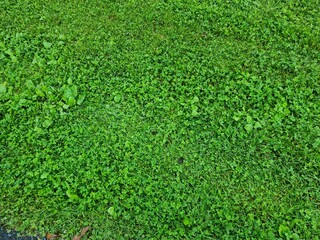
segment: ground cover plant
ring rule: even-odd
[[[318,0],[281,1],[269,0],[194,1],[190,0],[112,1],[92,0],[20,1],[2,0],[0,7],[0,223],[27,234],[59,233],[62,239],[69,239],[86,226],[90,226],[89,235],[82,237],[93,239],[319,239],[320,233],[320,20]]]

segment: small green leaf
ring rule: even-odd
[[[42,91],[40,86],[37,86],[36,90],[35,91],[38,96],[43,97],[45,96],[45,93]]]
[[[81,105],[83,102],[85,98],[85,96],[83,95],[79,95],[77,102],[78,105]]]
[[[122,97],[120,95],[116,95],[115,97],[114,95],[114,101],[118,103],[119,102],[121,101]]]
[[[41,134],[44,132],[43,129],[39,128],[40,127],[35,127],[34,129],[36,133]]]
[[[6,93],[7,89],[5,84],[0,84],[0,94],[2,94]]]
[[[240,119],[241,118],[237,116],[233,116],[233,118],[235,121],[239,121]]]
[[[28,101],[27,100],[22,98],[22,99],[19,100],[19,106],[24,106],[24,107],[28,106]]]
[[[285,108],[289,105],[287,104],[289,103],[285,102],[282,104],[283,108]]]
[[[68,78],[67,83],[70,85],[72,85],[73,82],[71,78]]]
[[[191,223],[189,218],[185,217],[183,220],[183,224],[186,226],[189,226]]]
[[[52,125],[53,121],[50,119],[46,119],[42,124],[43,127],[46,128],[47,128]]]
[[[46,173],[44,173],[39,177],[42,179],[46,179],[47,178],[49,174],[45,172]]]
[[[107,211],[112,217],[116,217],[116,215],[114,207],[109,207]]]
[[[253,121],[252,117],[248,115],[247,118],[247,123],[251,124]]]
[[[65,40],[66,39],[65,35],[61,34],[59,34],[58,38],[61,40]]]
[[[4,52],[9,55],[12,61],[12,62],[16,63],[17,61],[17,57],[16,57],[11,49],[9,49]]]
[[[79,199],[78,195],[74,194],[69,194],[69,198],[72,200],[78,200]]]
[[[52,43],[45,41],[44,40],[43,45],[45,48],[50,48],[52,45]]]
[[[195,103],[199,102],[199,99],[196,95],[193,99],[193,103]]]
[[[79,198],[79,196],[77,194],[71,193],[71,190],[69,188],[66,192],[67,196],[72,200],[78,200]]]
[[[255,129],[263,127],[262,126],[259,122],[255,122],[254,127]]]
[[[76,102],[75,98],[71,97],[70,97],[67,102],[67,103],[69,106],[73,106],[77,103]]]
[[[76,98],[78,93],[77,88],[77,86],[73,85],[71,86],[70,86],[65,89],[64,88],[64,93],[63,98],[66,102],[71,98]]]
[[[191,115],[193,116],[197,116],[198,114],[197,109],[198,111],[198,107],[194,105],[191,106],[192,111]]]
[[[69,107],[69,105],[65,104],[63,104],[62,107],[64,109],[68,109]]]
[[[290,231],[289,227],[282,225],[280,225],[279,228],[278,232],[279,232],[280,237],[284,238],[285,237],[290,233]]]
[[[245,128],[245,130],[249,132],[253,129],[253,125],[251,124],[246,124],[244,128]]]
[[[34,89],[35,85],[34,84],[31,80],[27,80],[26,83],[26,87],[29,89]]]
[[[48,93],[49,89],[46,85],[42,85],[41,89],[44,93]]]

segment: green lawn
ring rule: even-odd
[[[320,4],[317,0],[229,0],[205,1],[197,0],[113,0],[54,0],[0,0],[0,223],[28,234],[60,233],[63,239],[70,239],[84,227],[90,225],[91,229],[83,239],[315,239],[320,239]]]

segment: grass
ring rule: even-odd
[[[193,1],[189,0],[169,1],[74,1],[11,1],[5,0],[0,3],[0,208],[1,223],[27,234],[60,233],[63,239],[69,239],[87,225],[91,226],[90,239],[320,239],[320,175],[320,27],[319,1],[277,1],[271,0]]]

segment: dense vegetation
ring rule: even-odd
[[[286,1],[264,0],[199,1],[193,0],[142,1],[136,0],[106,0],[30,1],[1,0],[0,6],[0,223],[28,234],[60,233],[64,239],[69,239],[83,227],[91,225],[89,239],[319,239],[320,232],[320,17],[318,0],[300,0]]]

